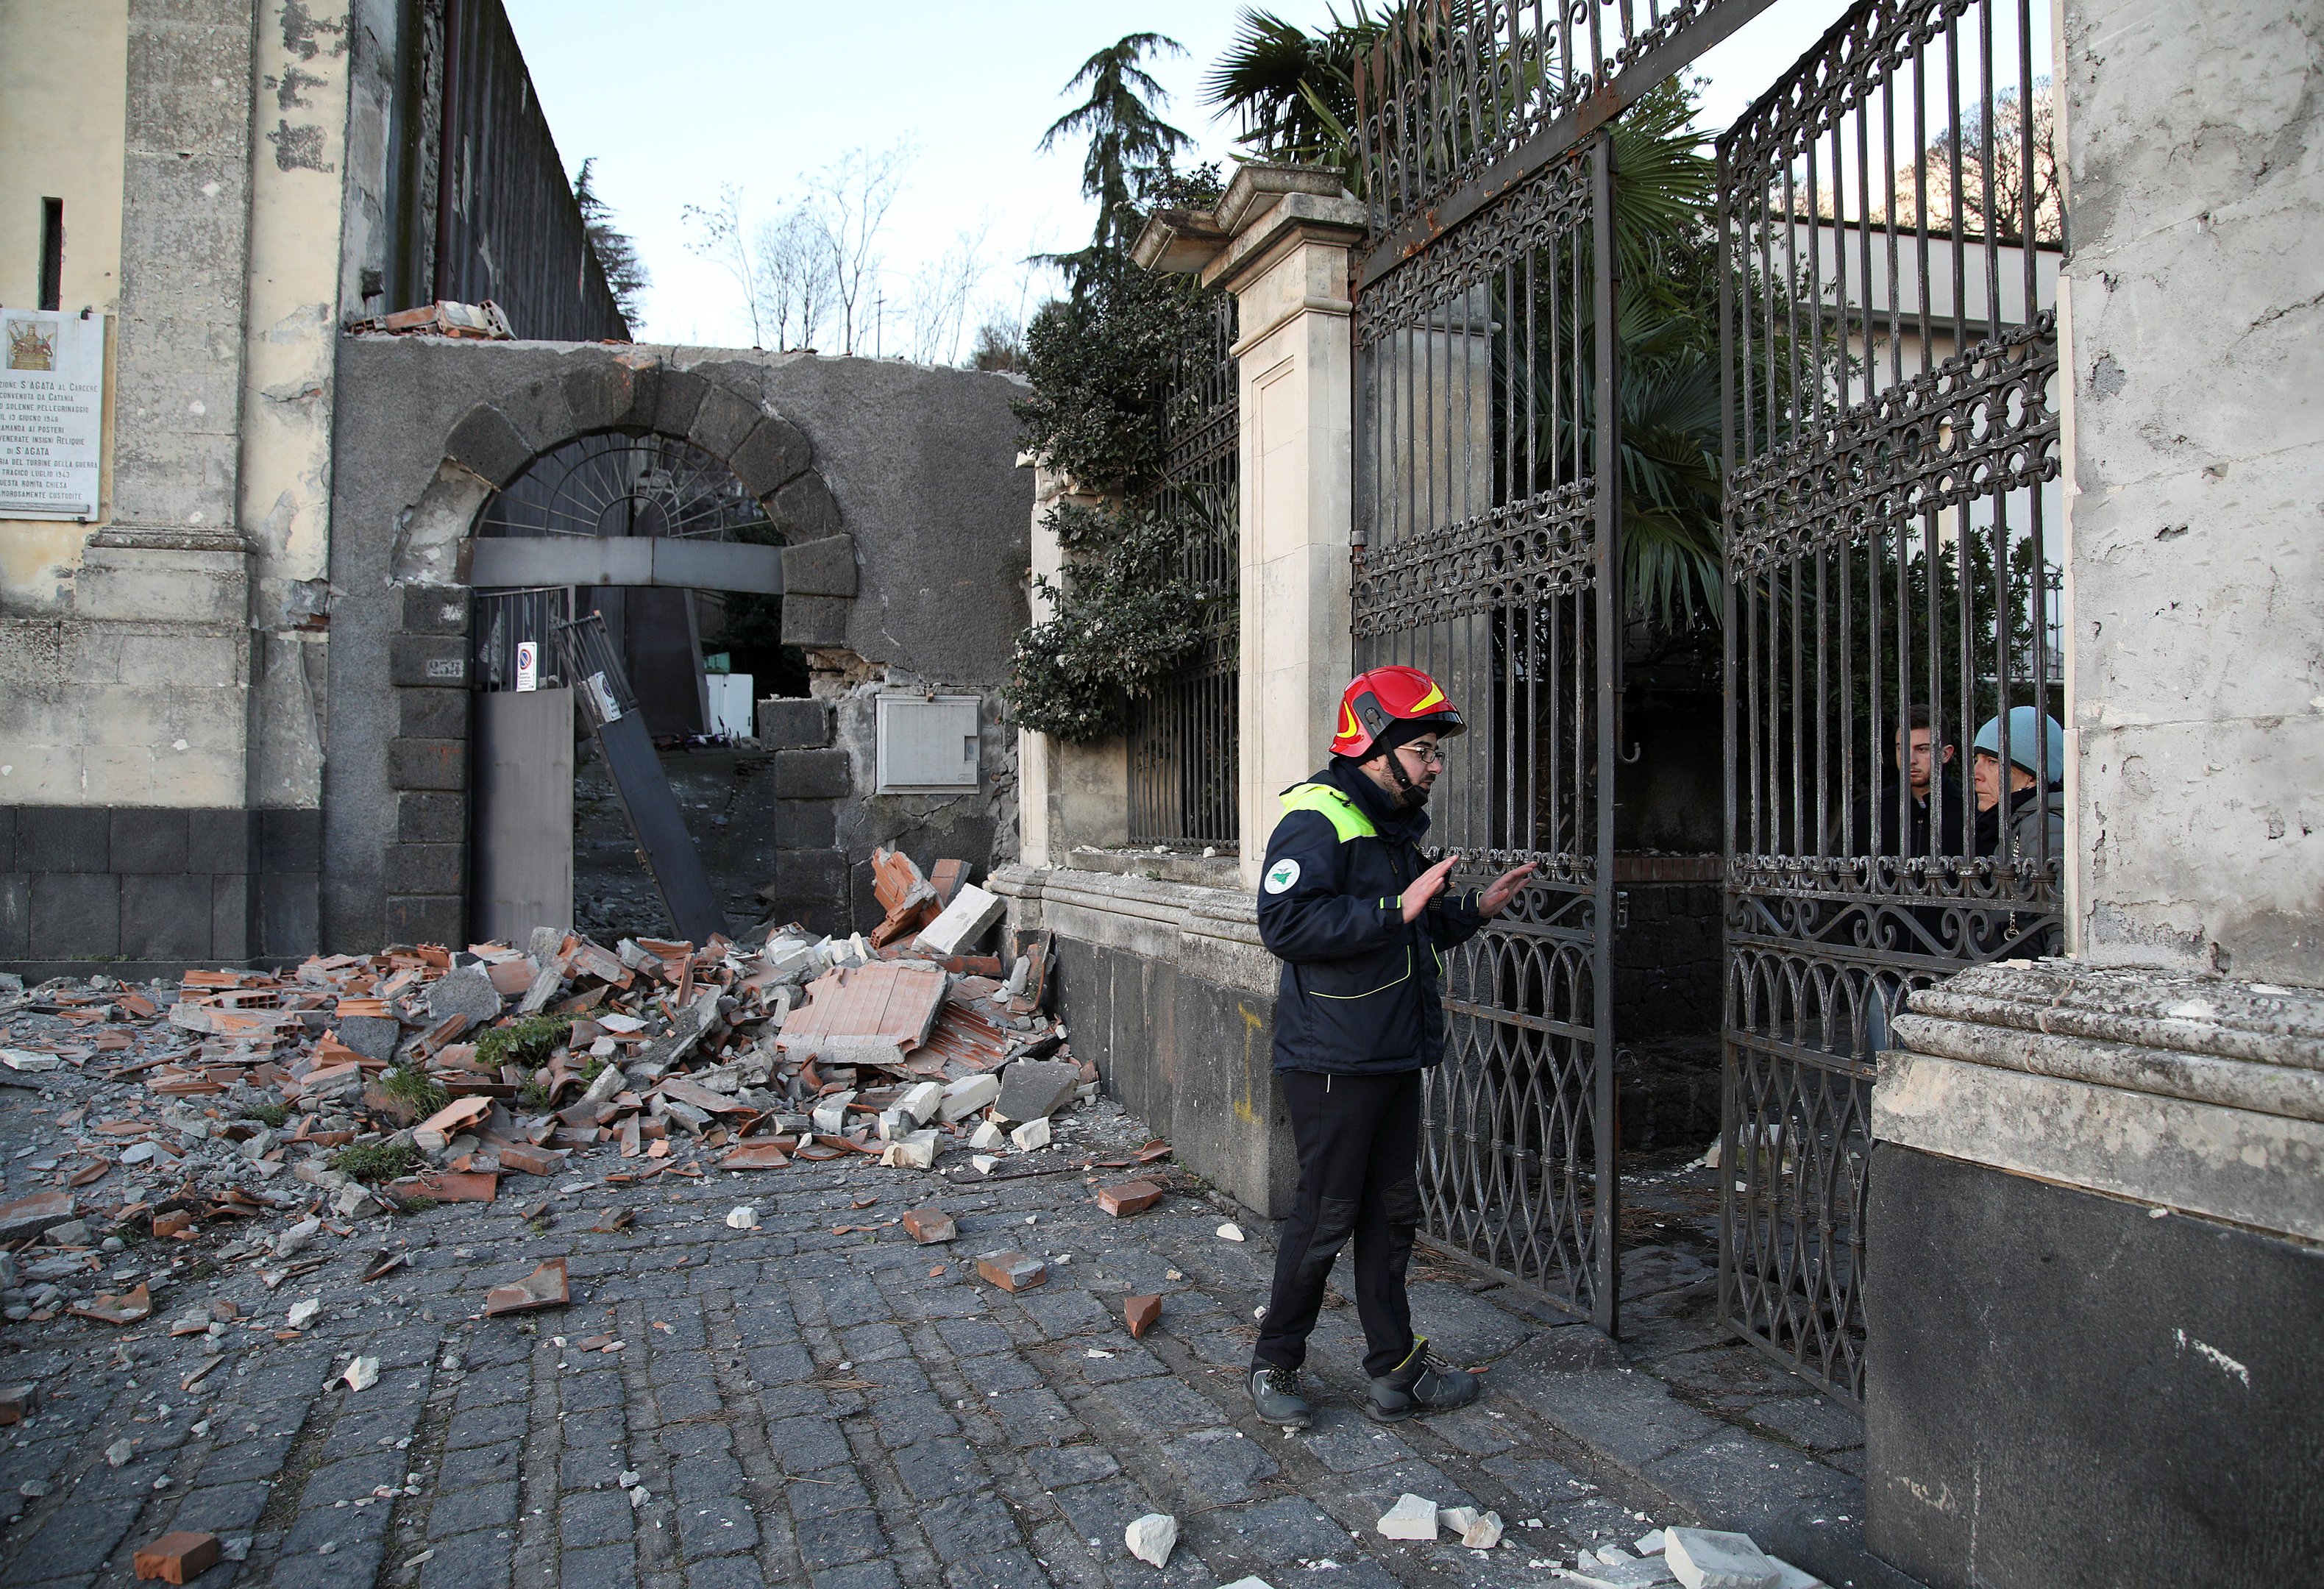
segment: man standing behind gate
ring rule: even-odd
[[[1536,868],[1528,863],[1462,899],[1443,893],[1457,855],[1424,868],[1418,845],[1429,827],[1424,804],[1444,764],[1440,742],[1465,731],[1462,718],[1431,677],[1416,669],[1390,665],[1360,674],[1345,690],[1328,767],[1282,796],[1285,815],[1269,839],[1257,909],[1263,941],[1282,962],[1272,1049],[1299,1152],[1300,1186],[1284,1229],[1248,1387],[1259,1418],[1274,1425],[1305,1427],[1313,1418],[1298,1377],[1337,1253],[1353,1237],[1356,1302],[1367,1341],[1368,1417],[1387,1423],[1471,1402],[1481,1390],[1477,1377],[1438,1362],[1412,1333],[1405,1276],[1422,1207],[1417,1176],[1422,1071],[1443,1058],[1442,950],[1462,943],[1508,904]]]

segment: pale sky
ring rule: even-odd
[[[641,339],[747,346],[751,336],[733,280],[688,250],[684,206],[716,204],[722,184],[739,185],[751,209],[765,213],[847,151],[908,144],[917,150],[885,235],[886,296],[891,305],[908,294],[914,273],[971,231],[985,228],[983,309],[1011,320],[1038,303],[1046,284],[1018,262],[1030,253],[1074,247],[1087,239],[1093,216],[1079,191],[1080,145],[1036,154],[1041,132],[1073,103],[1059,93],[1084,58],[1130,31],[1158,31],[1185,45],[1189,55],[1152,66],[1173,97],[1164,114],[1197,140],[1205,157],[1226,159],[1238,128],[1210,119],[1199,81],[1231,38],[1240,0],[1007,0],[978,6],[898,0],[876,6],[784,0],[504,0],[568,172],[594,154],[599,190],[637,243],[653,279]],[[1711,79],[1703,118],[1714,129],[1729,121],[1845,10],[1843,0],[1781,0],[1697,68]],[[1326,20],[1326,0],[1278,0],[1270,9],[1310,26]],[[884,346],[899,353],[899,325]]]

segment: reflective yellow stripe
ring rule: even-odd
[[[1378,829],[1344,793],[1329,786],[1310,783],[1296,786],[1280,798],[1286,815],[1301,810],[1318,811],[1330,820],[1340,843],[1355,838],[1379,836]]]

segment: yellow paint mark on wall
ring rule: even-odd
[[[1264,1121],[1254,1106],[1252,1094],[1253,1047],[1265,1025],[1264,1019],[1239,1001],[1238,1007],[1245,1025],[1240,1090],[1233,1103],[1233,1113],[1239,1122],[1256,1127],[1264,1126]]]

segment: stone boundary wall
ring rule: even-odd
[[[1052,930],[1057,944],[1056,1006],[1077,1056],[1097,1064],[1107,1091],[1169,1141],[1182,1162],[1262,1216],[1287,1215],[1298,1179],[1296,1150],[1271,1069],[1277,963],[1259,942],[1254,897],[1247,892],[1078,869],[1014,866],[997,871],[987,885],[1008,901],[1013,930]]]

